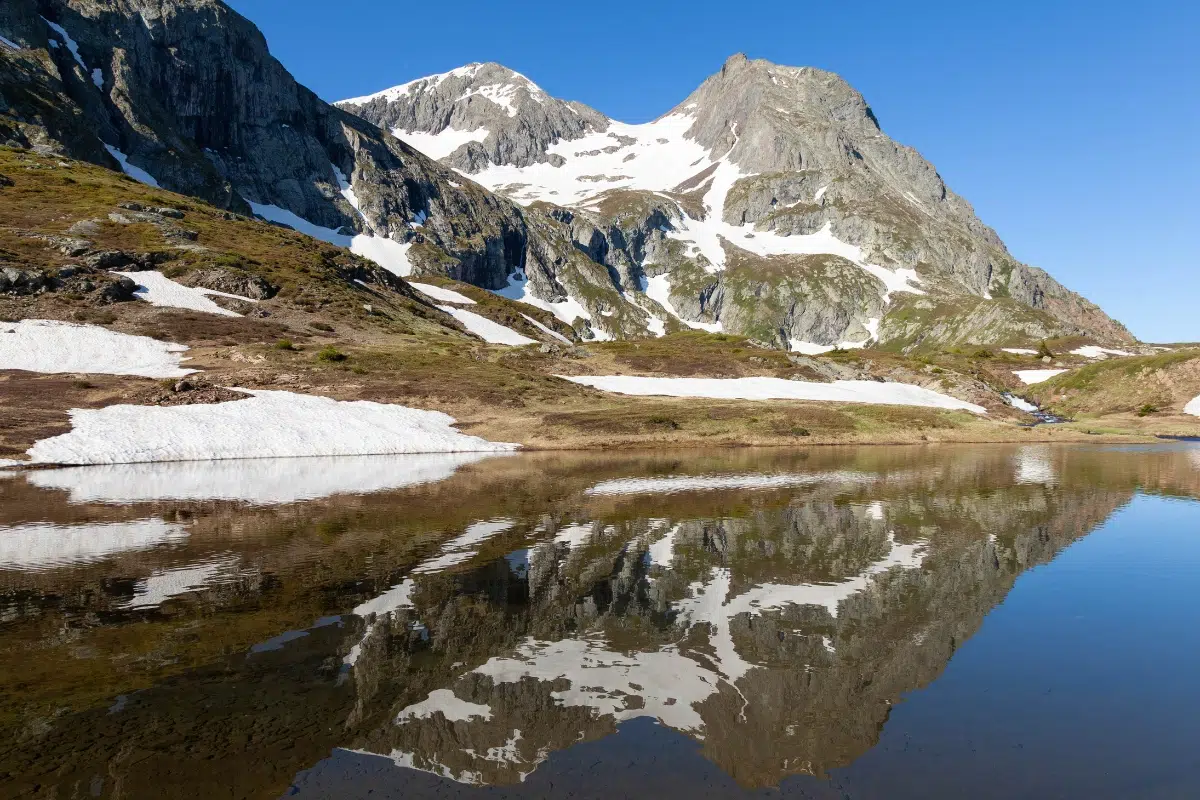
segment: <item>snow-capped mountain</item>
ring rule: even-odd
[[[966,344],[1018,346],[1065,334],[1115,346],[1132,339],[1124,328],[1040,270],[1019,263],[919,154],[888,139],[860,94],[832,73],[734,57],[676,108],[650,124],[623,124],[579,103],[556,100],[524,76],[496,64],[473,64],[330,107],[296,81],[269,52],[262,32],[219,0],[10,0],[0,6],[0,143],[79,158],[245,214],[256,214],[365,255],[400,275],[439,275],[462,280],[551,311],[585,338],[653,336],[689,327],[744,335],[762,343],[803,352],[872,343],[905,349]]]
[[[1075,333],[1112,341],[1129,341],[1129,333],[1089,302],[1062,287],[1044,272],[1015,261],[995,234],[916,151],[888,139],[863,97],[836,75],[821,70],[780,66],[738,55],[665,116],[640,126],[621,123],[579,104],[554,100],[524,76],[496,64],[475,64],[337,105],[375,123],[484,186],[569,224],[576,247],[614,272],[611,297],[594,280],[574,292],[570,273],[539,274],[535,263],[509,286],[515,297],[584,306],[602,329],[624,304],[644,310],[649,333],[676,324],[739,333],[804,352],[878,342],[907,346],[969,342],[989,344]]]

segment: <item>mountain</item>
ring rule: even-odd
[[[0,144],[88,161],[241,214],[253,214],[352,250],[399,275],[437,276],[464,281],[552,313],[582,340],[647,337],[692,328],[742,335],[765,345],[813,353],[840,346],[870,345],[906,351],[968,345],[1025,345],[1057,336],[1115,345],[1133,340],[1127,330],[1040,270],[1019,263],[918,154],[887,139],[862,97],[833,74],[734,57],[672,112],[644,126],[621,123],[585,106],[552,98],[526,77],[496,64],[475,64],[331,106],[299,84],[272,55],[256,26],[217,0],[9,0],[0,10]]]
[[[579,104],[556,100],[518,73],[495,64],[476,64],[337,104],[398,136],[498,193],[569,225],[576,248],[608,268],[621,300],[647,310],[661,328],[672,322],[734,333],[809,352],[843,343],[911,347],[968,343],[1003,344],[1072,334],[1114,343],[1133,341],[1127,329],[1041,271],[1013,259],[998,236],[917,152],[888,138],[864,98],[837,75],[817,69],[786,67],[737,55],[672,111],[649,123],[629,126]],[[573,300],[606,317],[616,312],[585,287],[576,297],[571,276],[526,271],[529,295],[550,301],[562,285]]]
[[[491,273],[502,276],[522,258],[525,236],[521,211],[473,184],[459,184],[454,173],[358,118],[330,106],[300,85],[269,52],[264,38],[254,25],[217,0],[150,1],[15,0],[0,10],[0,31],[15,47],[0,47],[0,143],[58,153],[125,171],[141,180],[247,214],[253,212],[371,256],[401,274],[408,272],[409,247],[419,246],[413,260],[453,260],[455,276],[487,285]]]

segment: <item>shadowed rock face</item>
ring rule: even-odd
[[[1,569],[4,735],[0,765],[7,784],[67,795],[100,775],[100,796],[280,796],[296,774],[344,747],[458,779],[511,786],[580,739],[601,742],[623,720],[647,717],[697,740],[704,756],[745,787],[773,786],[788,775],[826,772],[869,751],[897,698],[930,682],[1026,569],[1048,561],[1127,502],[1136,489],[1197,495],[1195,466],[1184,451],[1125,455],[1049,446],[709,454],[603,457],[536,455],[483,461],[425,485],[367,495],[322,496],[312,474],[301,503],[278,497],[276,480],[259,500],[250,472],[236,491],[242,502],[169,499],[179,488],[143,474],[141,499],[123,506],[105,502],[106,493],[131,485],[116,473],[34,473],[0,482],[0,535],[27,535],[31,524],[50,525],[64,543],[29,570]],[[73,526],[147,524],[159,544],[104,527],[85,552],[71,551]]]

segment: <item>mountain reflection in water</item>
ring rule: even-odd
[[[875,748],[896,703],[935,680],[1021,576],[1095,530],[1138,494],[1200,498],[1200,451],[1188,444],[1127,449],[1035,446],[867,448],[604,455],[433,456],[121,466],[34,472],[0,477],[0,562],[3,734],[0,796],[151,797],[400,796],[478,794],[618,796],[673,791],[689,796],[771,789],[835,791],[828,778]]]

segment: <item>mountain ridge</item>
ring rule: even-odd
[[[474,64],[360,98],[362,105],[329,106],[297,82],[270,53],[261,31],[219,0],[15,0],[0,11],[0,31],[12,45],[0,47],[0,142],[90,161],[242,213],[250,212],[368,256],[396,274],[459,279],[551,311],[583,339],[638,338],[690,328],[742,334],[769,346],[806,352],[865,345],[909,350],[968,345],[1018,345],[1068,335],[1113,345],[1133,341],[1127,330],[1043,272],[1018,262],[918,153],[888,140],[863,97],[832,73],[733,57],[674,110],[643,126],[621,124],[580,103],[555,100],[524,75],[491,63]]]
[[[943,313],[946,298],[1007,301],[1008,319],[999,321],[995,314],[957,313],[948,336],[978,343],[1045,338],[1070,332],[1115,342],[1132,342],[1132,335],[1093,304],[1062,286],[1044,271],[1013,259],[996,232],[977,218],[970,203],[950,190],[935,168],[914,149],[888,139],[865,98],[837,74],[810,67],[785,67],[737,54],[671,110],[648,124],[631,125],[597,114],[567,126],[550,124],[541,108],[558,100],[543,98],[506,107],[476,97],[480,83],[500,95],[519,83],[545,95],[523,75],[496,64],[473,65],[443,75],[458,75],[460,82],[437,80],[438,92],[425,92],[426,78],[375,95],[366,105],[344,100],[337,105],[385,127],[485,186],[530,208],[546,202],[567,210],[556,212],[578,229],[581,217],[601,232],[608,221],[598,209],[616,193],[634,192],[648,214],[632,232],[641,245],[634,253],[614,244],[623,237],[600,234],[610,245],[600,258],[620,274],[615,282],[625,293],[665,274],[669,283],[648,293],[663,312],[660,320],[754,335],[783,347],[795,341],[801,349],[892,342],[921,347],[930,337],[914,337],[907,319]],[[726,306],[727,282],[703,277],[723,272],[727,249],[739,250],[738,260],[790,258],[791,285],[759,284],[753,295],[777,306],[776,312]],[[882,303],[864,299],[864,285],[844,297],[836,285],[865,282],[874,285]],[[576,243],[595,257],[597,233],[577,229]],[[815,296],[835,308],[832,316],[812,307]],[[895,291],[908,292],[894,305],[904,313],[888,315]],[[679,252],[673,241],[683,242],[692,252]],[[552,291],[534,281],[534,292]],[[943,336],[933,344],[954,344]]]

